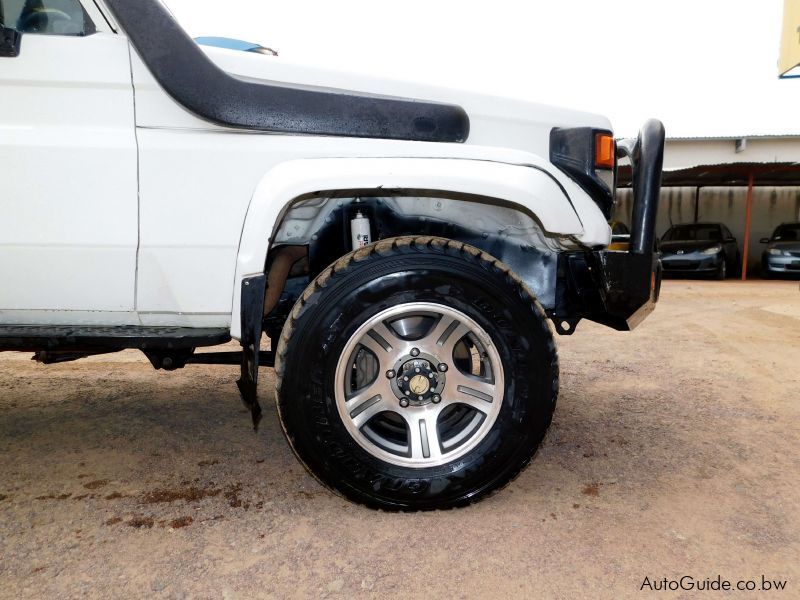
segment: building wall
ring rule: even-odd
[[[762,237],[769,237],[777,225],[783,222],[800,221],[800,186],[794,187],[766,187],[754,189],[751,223],[750,250],[748,260],[748,272],[758,274],[763,245],[758,242]],[[698,221],[723,222],[732,232],[738,241],[741,254],[743,248],[747,188],[709,187],[700,189]],[[660,238],[672,224],[694,222],[695,204],[695,188],[662,188],[657,221],[657,233]],[[617,193],[618,201],[614,218],[630,226],[633,197],[631,189],[619,189]]]
[[[800,137],[786,137],[782,138],[766,137],[745,138],[744,151],[736,152],[736,139],[667,139],[665,148],[664,165],[665,170],[677,170],[702,165],[729,164],[754,162],[755,163],[796,162],[800,157]]]

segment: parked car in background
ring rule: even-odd
[[[630,231],[627,225],[623,222],[614,220],[609,223],[612,234],[612,241],[608,248],[609,250],[620,251],[628,251],[630,246]]]
[[[762,276],[767,277],[783,274],[800,275],[800,222],[782,224],[777,227],[770,238],[764,238],[759,241],[767,246],[762,254]]]
[[[662,266],[665,274],[701,274],[715,277],[722,280],[736,271],[741,263],[737,241],[727,227],[720,223],[694,223],[674,225],[662,236],[660,249]]]

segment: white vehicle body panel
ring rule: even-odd
[[[232,295],[238,291],[241,276],[263,270],[268,244],[281,214],[297,197],[321,190],[373,188],[427,189],[483,195],[513,202],[537,216],[550,233],[581,237],[587,234],[582,221],[559,187],[560,183],[578,203],[582,194],[598,214],[595,204],[568,178],[559,182],[534,167],[543,161],[520,153],[513,158],[529,160],[518,165],[488,160],[486,154],[457,147],[456,158],[420,157],[419,144],[368,140],[141,129],[138,134],[141,151],[141,234],[137,304],[143,324],[165,324],[165,315],[180,313],[180,325],[228,325],[233,311],[236,325],[237,302]],[[599,230],[591,233],[602,242],[607,227],[601,215]],[[379,158],[375,160],[375,146],[383,146]],[[239,267],[239,277],[234,279],[235,268]]]
[[[553,127],[577,127],[586,126],[611,130],[611,122],[603,116],[546,105],[450,88],[432,86],[408,81],[390,79],[362,73],[321,68],[276,57],[205,46],[200,46],[206,55],[223,70],[249,80],[328,88],[457,104],[465,109],[470,119],[470,135],[465,145],[489,146],[526,151],[546,158],[549,154],[549,134]],[[134,63],[134,71],[137,84],[137,122],[140,126],[174,128],[227,130],[198,118],[170,99],[164,103],[163,91],[149,74],[138,55]],[[441,146],[442,145],[419,142],[414,144]]]
[[[239,336],[239,297],[242,278],[264,271],[266,256],[281,217],[297,197],[332,189],[395,188],[472,194],[513,203],[539,221],[556,250],[576,242],[592,247],[608,245],[611,232],[600,209],[584,190],[548,161],[550,129],[556,126],[610,128],[608,120],[594,115],[500,98],[344,72],[328,71],[262,55],[205,47],[206,54],[223,69],[244,78],[454,103],[465,107],[472,125],[466,144],[277,134],[220,127],[191,114],[163,90],[121,32],[96,34],[82,38],[25,35],[23,56],[0,63],[4,92],[0,99],[0,165],[14,170],[11,187],[4,190],[0,228],[0,276],[16,284],[0,292],[0,322],[172,325],[195,327],[224,326]],[[47,179],[29,179],[41,175],[41,165],[46,165]]]
[[[518,203],[541,221],[548,233],[571,236],[590,246],[605,245],[610,239],[609,227],[597,205],[573,180],[553,167],[548,160],[533,153],[494,145],[425,143],[374,139],[287,135],[242,131],[212,125],[188,112],[164,92],[134,51],[132,59],[140,143],[141,231],[137,304],[143,324],[230,325],[234,336],[239,335],[238,300],[242,277],[263,270],[270,237],[283,211],[297,196],[322,190],[374,187],[426,189],[477,194]],[[268,57],[211,48],[206,52],[227,70],[244,75],[242,66],[276,69],[260,76],[293,83],[308,82],[319,76],[321,84],[332,85],[339,74],[324,76],[324,71],[282,65]],[[376,93],[418,95],[443,101],[461,101],[458,93],[388,82],[347,74],[338,85]],[[528,123],[528,146],[532,149],[548,138],[544,121],[534,126],[527,117],[502,120],[518,133],[522,122]],[[547,109],[544,119],[574,124],[576,112]],[[484,139],[498,138],[489,122],[498,116],[492,112],[486,118]],[[475,97],[490,111],[498,111],[496,98]],[[580,123],[592,122],[599,127],[608,126],[604,120],[584,115]],[[528,105],[510,102],[516,108]],[[568,200],[558,186],[569,193]]]
[[[0,159],[2,187],[0,203],[0,323],[105,322],[110,319],[130,321],[134,312],[137,239],[137,158],[128,42],[121,36],[99,33],[84,37],[25,35],[21,56],[0,61]]]

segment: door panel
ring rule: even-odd
[[[105,33],[76,37],[25,33],[18,58],[0,58],[0,309],[0,322],[69,322],[64,314],[49,317],[47,313],[20,315],[20,311],[108,311],[125,312],[134,310],[138,224],[137,157],[129,50],[126,37]],[[80,315],[81,323],[108,321],[102,313]]]

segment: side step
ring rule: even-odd
[[[210,346],[227,343],[231,338],[228,328],[199,328],[136,326],[70,326],[56,325],[50,326],[0,325],[0,350],[32,351],[45,350],[70,350],[74,351],[104,349],[171,350]]]
[[[240,365],[244,359],[244,353],[240,351],[189,353],[192,349],[172,351],[167,350],[157,351],[147,351],[146,355],[155,369],[176,370],[192,364],[213,365]],[[76,361],[87,357],[118,352],[118,349],[109,350],[99,349],[93,350],[72,351],[68,350],[41,350],[36,352],[33,357],[34,360],[43,364],[55,364]],[[274,367],[274,351],[261,351],[259,355],[260,365]]]

